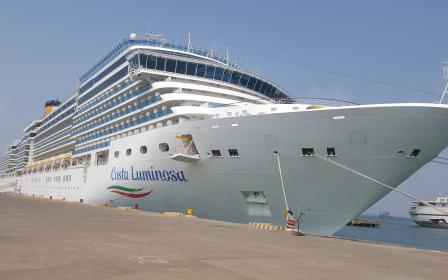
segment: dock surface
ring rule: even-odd
[[[1,194],[0,199],[0,279],[109,279],[312,279],[438,279],[448,263],[448,253],[381,244],[311,236],[296,237],[284,232],[275,232],[253,229],[246,225],[198,219],[167,217],[158,213],[103,207],[38,198]]]

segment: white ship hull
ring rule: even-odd
[[[359,176],[352,174],[313,156],[302,156],[301,148],[311,147],[318,153],[325,155],[327,147],[334,147],[337,155],[333,159],[392,186],[397,186],[434,157],[446,147],[448,136],[448,107],[441,105],[380,105],[344,107],[339,108],[193,121],[160,128],[112,141],[109,148],[110,156],[106,165],[91,164],[88,168],[77,167],[53,172],[24,175],[18,179],[17,189],[27,195],[38,195],[97,204],[113,200],[113,206],[130,206],[137,203],[141,209],[156,211],[185,211],[190,208],[200,217],[245,223],[256,221],[278,224],[285,224],[283,213],[285,209],[277,161],[273,152],[277,151],[280,157],[288,203],[293,212],[304,212],[301,228],[304,232],[328,235],[336,232],[351,219],[364,211],[390,191]],[[201,159],[190,163],[171,159],[168,152],[160,152],[159,143],[167,143],[173,148],[176,144],[176,135],[192,134]],[[141,198],[130,198],[112,192],[111,185],[141,190],[134,193],[151,193]],[[136,180],[137,171],[152,171],[174,175],[168,181],[149,177],[144,180]],[[71,175],[70,182],[46,182],[46,177],[63,176]],[[421,152],[417,159],[404,156],[397,151],[411,151],[419,148]],[[213,149],[220,149],[223,157],[212,157],[208,154]],[[227,149],[238,149],[239,157],[228,157]],[[142,144],[148,147],[148,154],[139,154],[139,148]],[[132,147],[132,156],[126,156],[124,151]],[[114,151],[121,151],[118,159],[113,156]]]
[[[434,201],[428,201],[427,203],[431,204],[434,207],[431,207],[420,202],[414,202],[414,205],[409,208],[409,213],[413,221],[418,225],[424,227],[430,227],[437,228],[448,229],[448,197],[439,197]]]
[[[418,225],[424,227],[428,227],[439,228],[448,229],[448,214],[432,213],[428,210],[430,209],[421,209],[420,211],[416,212],[410,214],[413,221]]]

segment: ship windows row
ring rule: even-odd
[[[125,67],[113,75],[105,81],[98,85],[90,91],[81,97],[80,97],[78,101],[78,105],[80,105],[87,101],[87,100],[91,98],[102,91],[128,74],[128,69],[129,68]]]
[[[301,149],[302,153],[302,156],[313,156],[315,155],[315,151],[314,148],[310,148],[306,147]],[[326,150],[326,156],[330,157],[334,157],[337,156],[336,152],[334,147],[327,147]]]
[[[237,149],[228,149],[228,156],[231,157],[239,157],[239,153]],[[213,149],[215,150],[211,150],[211,156],[214,157],[222,157],[221,151],[218,149]]]
[[[141,146],[139,150],[141,154],[146,154],[148,150],[147,146]],[[125,152],[126,156],[131,156],[132,154],[132,150],[131,148],[127,148]],[[119,151],[115,151],[114,153],[114,157],[117,158],[119,157],[120,153]]]
[[[132,104],[126,105],[121,107],[106,115],[78,128],[73,130],[73,134],[78,134],[96,127],[101,125],[115,120],[123,116],[136,111],[142,109],[151,104],[153,104],[161,100],[161,96],[148,96],[147,98],[141,99],[138,101],[136,101]],[[111,107],[119,104],[117,100],[117,103]]]
[[[271,98],[284,98],[288,96],[270,83],[244,73],[228,69],[200,63],[169,59],[162,57],[157,57],[152,55],[140,54],[133,57],[130,62],[132,67],[136,67],[140,66],[145,68],[193,76],[202,77],[227,82],[256,91]]]

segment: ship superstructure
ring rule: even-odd
[[[331,234],[390,191],[361,178],[346,173],[313,156],[319,154],[355,168],[396,187],[446,147],[448,109],[446,105],[432,104],[385,104],[381,105],[325,104],[307,101],[298,102],[277,84],[241,68],[215,52],[193,47],[171,44],[159,36],[138,37],[133,33],[104,55],[80,77],[76,91],[63,102],[51,101],[46,104],[45,115],[25,128],[23,137],[10,146],[2,159],[1,174],[4,184],[14,184],[16,191],[30,195],[41,195],[75,201],[80,200],[90,203],[107,203],[117,206],[127,206],[137,203],[144,209],[159,211],[184,211],[192,207],[198,216],[239,222],[265,222],[283,225],[286,197],[292,211],[302,213],[302,230],[319,234]]]

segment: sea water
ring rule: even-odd
[[[380,226],[377,228],[372,228],[352,226],[345,226],[335,234],[337,236],[356,239],[375,241],[409,246],[427,249],[448,251],[448,229],[442,229],[422,227],[415,224],[411,219],[405,218],[379,218],[364,216],[361,219],[376,220],[380,222]]]

